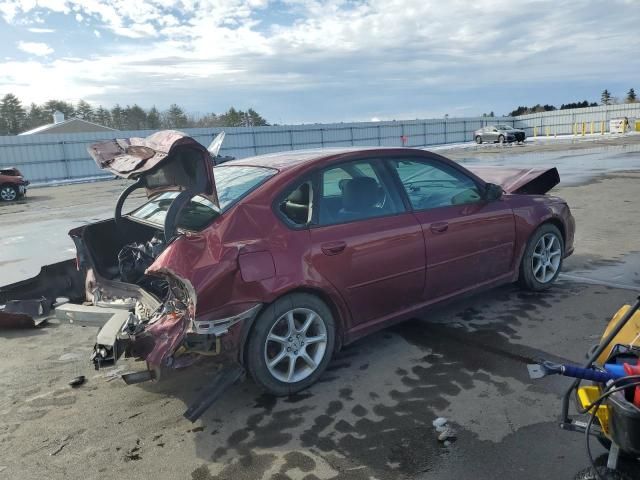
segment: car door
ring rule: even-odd
[[[313,269],[337,288],[349,306],[352,316],[352,324],[346,327],[353,330],[362,329],[382,321],[390,315],[413,306],[423,300],[425,276],[425,249],[421,227],[414,215],[407,211],[398,188],[381,160],[358,160],[330,167],[317,174],[318,194],[316,201],[318,215],[310,231]]]
[[[426,264],[425,298],[431,300],[447,297],[505,277],[510,274],[515,244],[515,223],[512,210],[503,199],[488,201],[484,198],[484,187],[465,171],[438,159],[422,159],[408,158],[389,161],[390,166],[403,186],[416,218],[420,222],[424,235],[427,259]]]
[[[499,133],[496,127],[492,126],[493,127],[486,127],[486,132],[484,136],[489,142],[497,141]]]

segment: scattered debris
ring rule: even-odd
[[[142,458],[138,452],[140,451],[140,447],[136,446],[129,450],[124,456],[125,461],[136,461],[141,459]]]
[[[436,430],[440,432],[442,428],[446,425],[448,421],[446,418],[442,417],[437,417],[432,423]]]
[[[52,308],[73,299],[82,299],[84,292],[84,278],[77,269],[75,258],[54,264],[43,266],[39,274],[31,279],[0,287],[0,328],[34,328],[47,320]]]
[[[0,327],[13,329],[34,328],[46,320],[51,308],[51,302],[44,297],[36,299],[20,300],[8,300],[4,305],[0,305]]]
[[[443,442],[444,446],[449,446],[452,442],[456,440],[456,432],[453,428],[448,425],[448,419],[442,417],[438,417],[431,423],[435,428],[438,435],[438,441]]]
[[[441,442],[452,441],[450,440],[455,440],[456,436],[456,431],[449,427],[446,427],[438,436],[438,440]]]
[[[68,443],[67,441],[68,437],[66,437],[63,441],[58,447],[57,449],[50,453],[50,456],[54,456],[61,452]]]
[[[83,374],[72,379],[69,383],[69,384],[72,388],[76,388],[80,386],[86,382],[86,378]]]
[[[196,400],[182,415],[193,423],[229,388],[235,383],[245,376],[245,371],[240,365],[232,364],[224,369],[217,375],[212,383],[203,390],[201,394]]]
[[[52,456],[54,456],[58,454],[66,445],[67,444],[61,444],[57,449],[50,454]]]

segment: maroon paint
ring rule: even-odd
[[[191,288],[195,296],[195,315],[198,320],[211,320],[239,313],[259,303],[267,305],[288,292],[300,290],[315,292],[329,304],[338,323],[340,343],[350,342],[372,331],[410,316],[427,306],[457,294],[515,280],[527,240],[536,227],[546,221],[555,221],[564,232],[567,255],[573,251],[573,219],[564,201],[549,196],[506,194],[499,200],[473,205],[447,207],[322,227],[290,229],[273,209],[274,201],[298,180],[321,168],[348,160],[391,157],[443,158],[424,151],[409,149],[355,149],[339,151],[289,152],[228,162],[224,165],[267,166],[278,169],[278,173],[231,208],[201,232],[184,234],[169,245],[147,272],[176,276]],[[248,334],[247,325],[237,324],[221,339],[223,350],[236,358],[242,358],[242,345]],[[485,183],[475,175],[469,174],[483,188]]]

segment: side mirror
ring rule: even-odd
[[[502,187],[498,185],[490,183],[485,184],[484,199],[487,201],[492,201],[500,199],[502,197],[503,191]]]

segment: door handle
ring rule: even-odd
[[[446,222],[436,222],[432,224],[431,223],[430,230],[434,233],[441,233],[445,232],[448,228],[448,223]]]
[[[321,249],[324,254],[329,256],[338,254],[342,252],[346,247],[346,243],[342,241],[335,241],[337,242],[332,242],[321,245]]]

